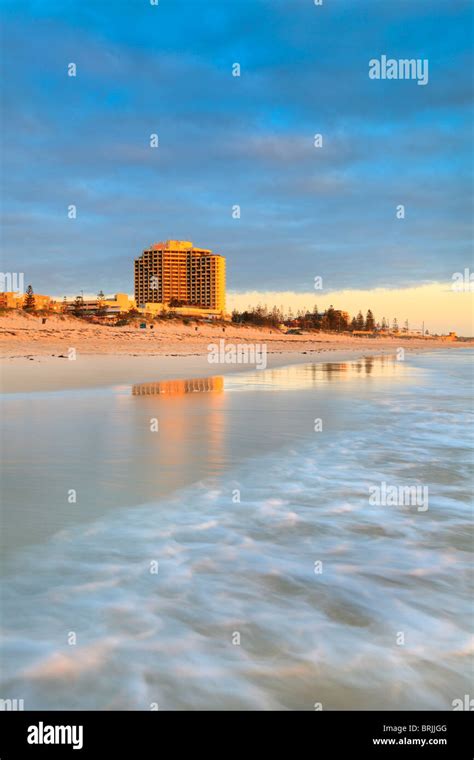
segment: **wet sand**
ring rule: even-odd
[[[148,356],[106,355],[81,355],[74,361],[62,358],[42,356],[29,359],[25,357],[8,358],[1,361],[0,372],[2,391],[6,393],[22,393],[100,387],[194,377],[208,377],[220,373],[226,374],[252,370],[253,367],[245,364],[223,365],[210,364],[207,359],[207,355],[169,356],[152,355]],[[322,362],[332,361],[337,362],[356,359],[369,355],[393,355],[395,351],[362,349],[356,350],[316,349],[304,352],[281,352],[268,355],[268,368],[272,368],[311,361]]]
[[[223,339],[228,344],[265,344],[267,352],[267,364],[269,368],[310,361],[342,361],[356,359],[365,356],[394,355],[401,346],[408,353],[438,350],[461,350],[474,344],[399,337],[357,338],[346,335],[304,332],[300,335],[287,335],[277,330],[229,325],[225,327],[211,324],[185,325],[180,321],[156,322],[153,329],[141,330],[135,326],[111,327],[86,323],[71,317],[66,318],[52,317],[43,325],[40,318],[21,314],[15,314],[0,318],[0,379],[3,392],[28,392],[99,387],[112,385],[211,375],[252,369],[248,364],[209,364],[208,359],[208,345]],[[67,357],[72,347],[76,357],[73,361]]]
[[[472,433],[466,414],[472,395],[471,373],[472,351],[410,353],[403,362],[383,358],[352,362],[310,361],[283,368],[224,375],[211,378],[190,375],[186,381],[160,382],[158,372],[149,384],[46,393],[8,394],[3,397],[4,476],[2,485],[3,629],[0,688],[8,697],[24,699],[25,709],[148,710],[153,702],[161,709],[310,710],[319,702],[325,709],[446,709],[469,690],[469,658],[472,650],[470,549]],[[429,489],[429,509],[370,502],[371,487],[385,483],[405,487],[421,484]],[[68,632],[77,633],[77,646],[68,645]],[[239,646],[232,644],[235,631],[241,638]]]

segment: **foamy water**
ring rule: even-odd
[[[161,388],[142,394],[129,388],[79,394],[39,394],[24,401],[20,395],[6,402],[6,423],[10,433],[4,523],[11,542],[4,572],[2,611],[3,632],[1,698],[24,698],[26,709],[200,709],[313,709],[316,702],[326,709],[450,709],[452,700],[472,691],[472,578],[470,525],[472,432],[469,422],[472,388],[472,354],[450,352],[411,358],[404,363],[378,360],[341,365],[303,366],[226,378],[201,394],[182,394]],[[369,488],[382,482],[399,485],[428,485],[429,509],[369,504]],[[26,494],[14,478],[21,466],[30,468],[51,496],[49,521],[40,494],[36,527],[17,525],[32,513],[12,510]],[[74,508],[64,506],[63,488],[83,486],[87,501],[81,496]],[[154,438],[147,427],[152,411],[162,423]],[[62,442],[62,455],[56,439],[69,428],[72,451]],[[37,446],[36,436],[49,419],[43,448]],[[314,432],[314,419],[322,419],[323,431]],[[87,424],[95,435],[81,442]],[[73,631],[77,644],[67,644]],[[118,491],[129,501],[121,504]]]

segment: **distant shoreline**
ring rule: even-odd
[[[88,323],[74,318],[49,317],[44,325],[38,317],[17,314],[0,318],[1,388],[4,392],[30,392],[101,387],[113,385],[210,376],[252,370],[252,364],[210,364],[208,346],[223,340],[228,344],[266,344],[268,368],[311,361],[351,361],[365,356],[394,355],[401,347],[407,352],[474,347],[474,341],[453,342],[436,339],[393,337],[355,337],[339,333],[319,333],[285,334],[275,329],[235,325],[185,324],[181,321],[159,321],[143,330],[136,326],[112,327]],[[67,358],[72,348],[76,356],[73,360]]]

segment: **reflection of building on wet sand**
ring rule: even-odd
[[[365,375],[376,377],[400,375],[403,371],[402,362],[396,362],[392,356],[365,357],[352,362],[318,362],[271,369],[265,371],[247,372],[241,375],[231,375],[225,379],[225,389],[247,388],[251,389],[271,387],[290,390],[309,388],[325,382],[337,380],[349,380]],[[180,379],[136,384],[132,386],[132,394],[138,396],[150,396],[155,395],[178,396],[195,393],[224,392],[224,376],[212,376],[205,378]]]
[[[224,392],[224,379],[221,375],[205,378],[186,378],[136,384],[132,386],[132,401],[130,405],[136,420],[128,428],[131,437],[129,450],[139,450],[142,455],[138,464],[141,470],[135,473],[135,478],[154,485],[157,494],[169,492],[199,480],[204,472],[210,475],[217,471],[228,458],[228,415],[224,413],[228,397]],[[160,423],[152,435],[150,422],[156,420]]]
[[[132,387],[132,395],[181,395],[191,393],[222,392],[224,389],[224,378],[221,376],[211,376],[213,377],[174,380],[136,384]]]

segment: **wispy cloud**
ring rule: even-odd
[[[307,2],[258,0],[246,3],[196,2],[179,0],[154,7],[142,2],[94,4],[46,0],[22,4],[5,2],[2,65],[4,71],[2,179],[4,269],[16,271],[20,265],[38,290],[53,291],[66,283],[87,290],[130,290],[132,277],[131,261],[151,240],[183,237],[227,255],[230,287],[250,288],[307,290],[315,275],[323,275],[333,288],[399,286],[445,279],[470,263],[471,161],[469,45],[470,4],[413,1],[394,4],[363,0],[328,3],[318,8]],[[379,53],[430,58],[430,84],[424,88],[412,82],[369,81],[368,60]],[[150,133],[158,132],[161,146],[155,152],[148,146]],[[66,77],[66,65],[77,62],[77,78]],[[77,204],[77,220],[67,220],[67,206]],[[396,205],[406,206],[406,219],[395,219]],[[241,220],[231,219],[231,206],[241,205]],[[323,148],[313,147],[314,133],[323,134]],[[230,76],[235,61],[241,63],[241,78]]]

